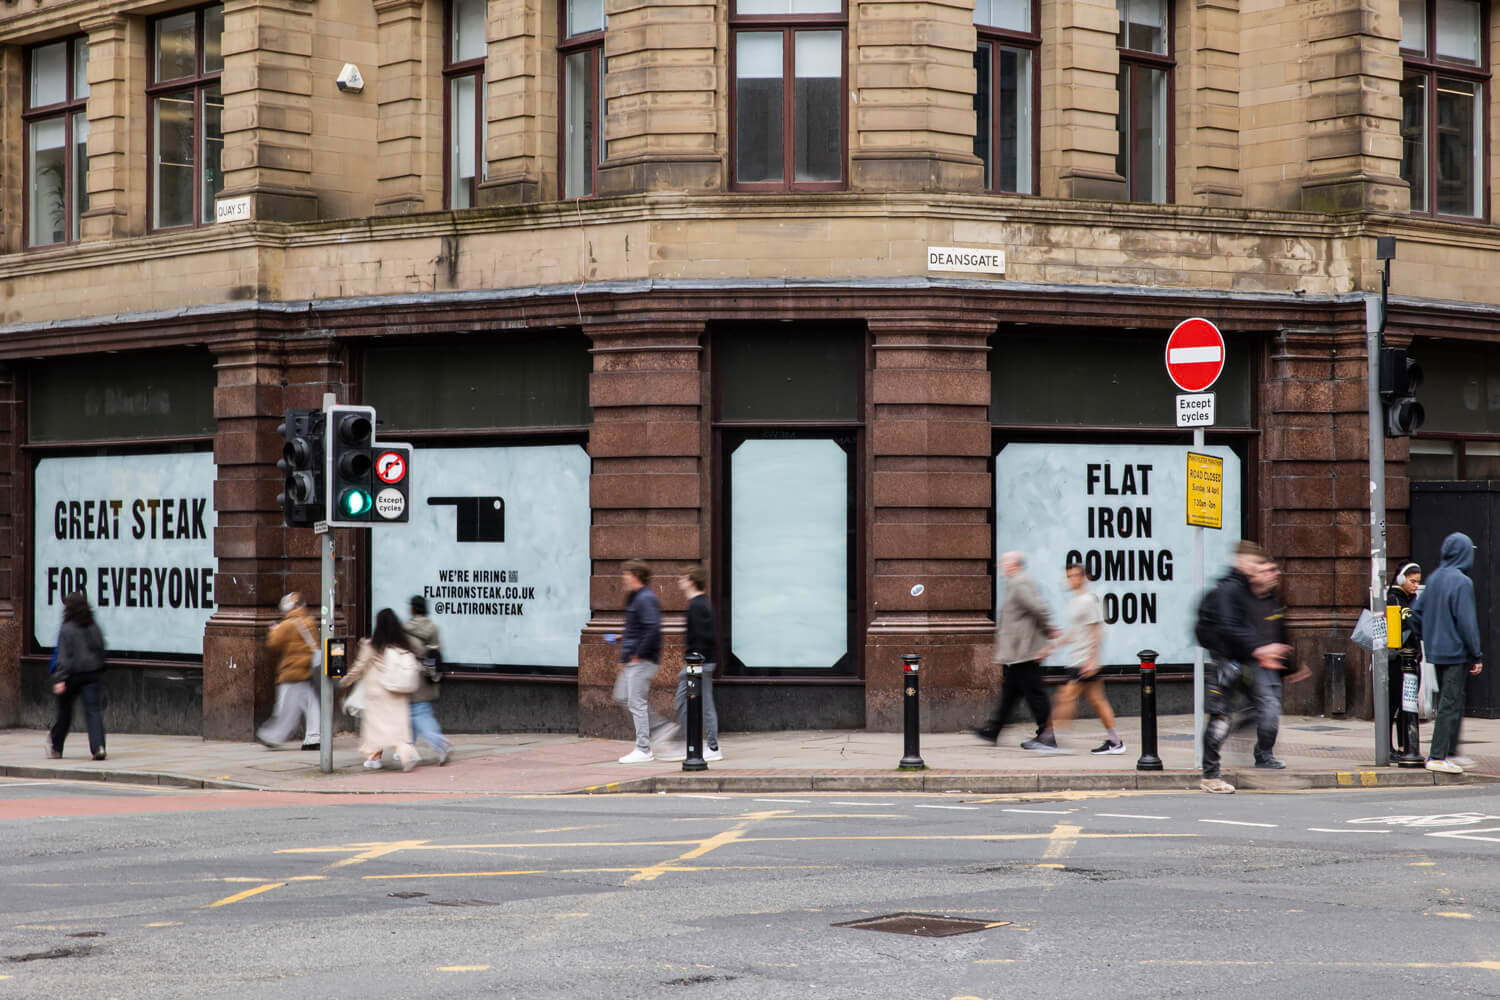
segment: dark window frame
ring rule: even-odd
[[[24,91],[22,125],[23,174],[27,187],[23,193],[22,246],[27,249],[62,246],[77,243],[81,237],[81,214],[88,209],[74,204],[79,179],[75,177],[74,150],[74,120],[77,113],[87,113],[87,95],[79,98],[75,92],[77,55],[80,42],[87,49],[87,35],[74,35],[59,39],[53,39],[26,47],[23,61]],[[64,198],[63,239],[44,243],[32,243],[32,154],[31,129],[33,125],[55,118],[62,120],[64,127],[64,165],[63,190]],[[65,100],[47,105],[33,106],[33,57],[36,50],[60,42],[66,43],[65,71]]]
[[[446,210],[455,210],[453,182],[454,174],[453,121],[452,95],[454,82],[460,78],[473,77],[475,81],[475,108],[474,137],[475,163],[469,207],[478,207],[479,184],[486,178],[487,156],[485,149],[486,93],[485,71],[487,60],[487,44],[485,55],[467,60],[453,61],[455,0],[445,0],[443,11],[443,68],[442,72],[443,158],[443,205]]]
[[[603,91],[605,65],[604,48],[605,28],[568,35],[568,14],[571,0],[562,0],[558,5],[558,60],[557,73],[558,113],[557,155],[558,169],[558,196],[564,200],[597,197],[599,168],[605,158],[607,150],[603,134],[605,104]],[[569,171],[567,132],[570,123],[567,116],[568,104],[566,84],[568,58],[582,53],[588,53],[590,89],[589,101],[595,123],[591,145],[592,160],[587,192],[569,195],[567,191],[567,179]]]
[[[1490,162],[1490,133],[1491,71],[1489,47],[1490,4],[1484,0],[1480,1],[1479,44],[1480,60],[1478,64],[1445,60],[1438,57],[1436,0],[1425,0],[1425,52],[1400,47],[1402,63],[1402,84],[1411,79],[1422,79],[1424,87],[1424,110],[1422,135],[1425,205],[1410,205],[1409,214],[1460,222],[1488,222],[1491,207]],[[1458,215],[1439,212],[1437,186],[1439,155],[1437,105],[1438,77],[1452,77],[1476,84],[1480,89],[1479,109],[1475,117],[1481,134],[1480,163],[1476,180],[1479,204],[1474,215]]]
[[[739,14],[737,0],[730,0],[728,77],[729,83],[728,121],[729,133],[730,190],[748,192],[822,192],[847,190],[849,178],[849,0],[841,0],[839,12],[808,14]],[[737,178],[739,131],[736,126],[738,97],[737,54],[737,35],[746,32],[782,33],[783,177],[780,181],[742,182]],[[796,181],[795,56],[795,37],[798,31],[838,31],[841,39],[839,106],[839,137],[840,179],[833,181]]]
[[[1129,139],[1131,127],[1117,115],[1120,158],[1124,160],[1126,168],[1122,173],[1126,186],[1126,201],[1171,204],[1175,202],[1175,40],[1176,16],[1174,0],[1164,0],[1166,23],[1164,31],[1165,53],[1157,53],[1127,47],[1123,42],[1117,40],[1120,68],[1116,84],[1122,108],[1133,108],[1139,89],[1146,85],[1151,69],[1165,73],[1165,98],[1162,168],[1164,172],[1162,200],[1158,202],[1151,196],[1152,176],[1142,177],[1134,162],[1133,146]]]
[[[976,75],[979,48],[989,47],[989,81],[976,80],[975,107],[986,92],[981,83],[988,83],[989,125],[987,140],[991,158],[985,162],[986,190],[997,193],[1039,195],[1040,161],[1040,115],[1041,57],[1040,1],[1029,2],[1032,23],[1030,32],[1020,32],[992,25],[976,24]],[[1031,82],[1030,137],[1030,162],[1031,174],[1029,190],[1009,189],[1001,187],[998,152],[1001,148],[999,116],[996,112],[999,100],[1001,64],[997,56],[1001,48],[1023,49],[1029,52]]]
[[[221,70],[207,71],[205,67],[205,12],[224,7],[221,3],[162,13],[150,19],[147,41],[147,219],[149,232],[184,231],[215,224],[210,214],[213,206],[204,206],[205,96],[209,90],[219,86],[222,101]],[[161,99],[189,92],[193,95],[193,132],[196,158],[193,165],[193,221],[187,224],[157,225],[158,204],[157,175],[159,168],[156,140],[158,107]],[[194,73],[160,82],[155,78],[160,24],[165,20],[187,13],[194,14]],[[222,190],[222,163],[219,189]]]

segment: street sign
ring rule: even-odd
[[[380,454],[375,463],[375,468],[377,475],[382,482],[389,484],[399,483],[406,476],[406,469],[405,458],[401,453],[393,451],[385,451]]]
[[[387,488],[382,490],[376,495],[374,503],[376,513],[383,518],[389,520],[401,517],[406,510],[406,496],[400,490],[393,488]]]
[[[1169,376],[1179,388],[1188,393],[1199,393],[1211,387],[1222,372],[1225,359],[1225,344],[1221,333],[1213,323],[1201,318],[1190,318],[1179,324],[1169,336],[1166,348],[1166,365]]]
[[[1186,470],[1186,523],[1191,526],[1222,529],[1223,523],[1223,458],[1211,455],[1188,452]]]
[[[1195,393],[1176,396],[1176,426],[1181,427],[1205,427],[1214,425],[1215,403],[1215,393]]]

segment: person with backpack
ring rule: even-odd
[[[276,680],[276,699],[272,714],[256,731],[255,740],[270,749],[278,749],[289,742],[299,726],[305,731],[300,747],[304,750],[320,749],[320,706],[311,684],[315,658],[321,668],[321,655],[316,638],[318,625],[299,592],[291,592],[281,598],[278,606],[284,618],[270,629],[266,648],[277,657]]]
[[[386,607],[378,612],[371,638],[361,640],[356,660],[339,686],[348,687],[358,683],[364,696],[364,705],[360,712],[360,751],[364,758],[363,767],[374,770],[381,768],[384,748],[393,747],[404,771],[411,771],[419,757],[413,744],[409,696],[420,684],[421,666],[408,645],[405,630],[394,611]]]
[[[56,715],[47,740],[47,757],[61,759],[65,740],[69,732],[76,701],[82,698],[92,760],[103,761],[107,756],[102,711],[102,676],[105,666],[105,649],[102,634],[96,623],[89,603],[83,593],[77,592],[66,596],[63,603],[63,620],[56,646],[56,667],[51,675],[53,691],[56,697]]]
[[[433,710],[433,703],[439,698],[442,664],[439,633],[436,624],[427,616],[428,606],[424,597],[417,595],[410,598],[411,617],[403,627],[413,653],[423,665],[421,683],[409,696],[411,723],[415,741],[425,742],[435,750],[439,766],[447,764],[452,744],[443,733]]]

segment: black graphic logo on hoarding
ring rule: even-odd
[[[428,500],[429,506],[453,506],[456,510],[456,541],[461,543],[470,542],[505,542],[505,501],[499,496],[480,496],[476,497],[433,497]]]

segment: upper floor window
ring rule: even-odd
[[[148,94],[150,106],[151,228],[163,229],[212,223],[215,213],[215,199],[223,187],[222,160],[223,139],[221,124],[224,102],[219,78],[224,66],[221,44],[224,28],[224,7],[219,5],[157,17],[152,23]]]
[[[604,68],[604,31],[606,23],[602,0],[566,0],[561,9],[563,20],[559,50],[561,66],[560,165],[562,198],[574,198],[592,195],[596,189],[597,168],[603,157],[602,125]]]
[[[1040,38],[1035,21],[1038,12],[1031,0],[977,0],[973,17],[979,36],[975,52],[976,88],[974,104],[976,115],[974,152],[984,163],[986,189],[1005,192],[1035,193],[1035,152],[1034,131],[1036,99],[1036,78]]]
[[[445,203],[451,209],[471,208],[477,204],[478,184],[486,175],[484,152],[487,134],[484,96],[485,64],[487,49],[487,0],[449,0],[446,13],[447,25],[444,61],[446,141],[445,166]]]
[[[81,37],[31,47],[27,52],[25,113],[27,197],[26,202],[26,244],[35,247],[75,241],[79,238],[79,217],[88,208],[86,183],[88,122],[85,107],[89,89],[86,76],[88,45]]]
[[[1485,85],[1489,82],[1486,36],[1486,8],[1480,0],[1401,0],[1403,73],[1402,90],[1402,176],[1410,185],[1411,212],[1474,218],[1485,215]]]
[[[845,122],[844,117],[846,14],[843,0],[732,0],[731,44],[734,84],[732,99],[734,187],[752,190],[825,190],[842,188],[844,181]]]
[[[1170,0],[1116,0],[1119,20],[1118,133],[1116,171],[1126,180],[1127,200],[1163,203],[1170,199],[1170,148],[1168,140],[1173,60],[1171,38]]]

